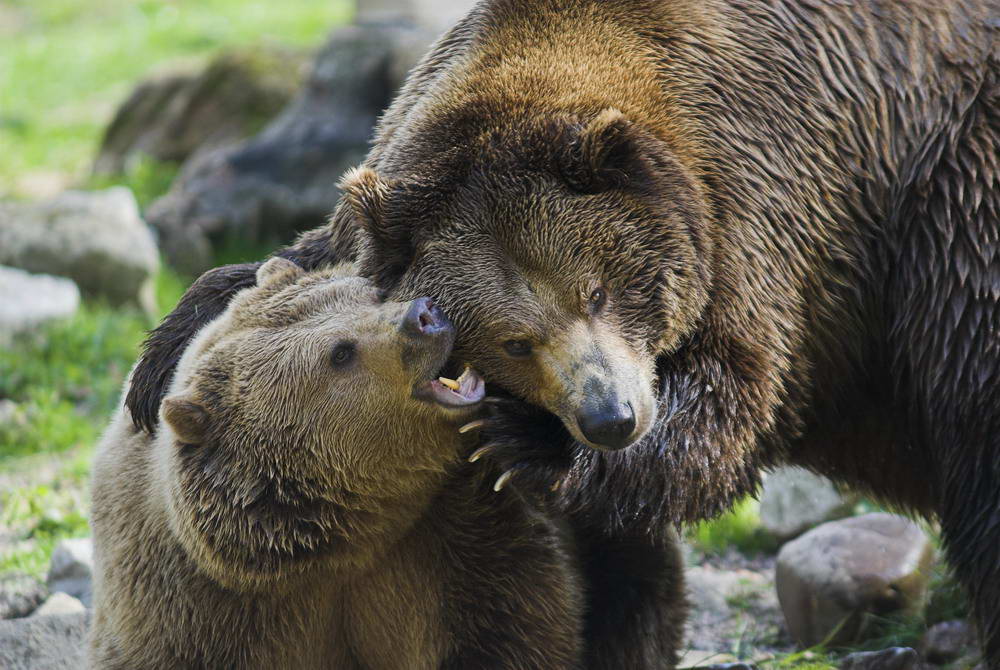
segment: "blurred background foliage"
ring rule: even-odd
[[[0,195],[15,194],[40,173],[65,177],[77,182],[84,179],[103,131],[116,108],[137,81],[155,69],[187,60],[208,58],[223,48],[271,44],[316,48],[331,29],[351,19],[353,3],[346,0],[253,0],[7,0],[0,4],[0,146]],[[143,188],[135,189],[141,194],[163,181],[148,169],[135,176]]]

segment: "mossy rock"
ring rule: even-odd
[[[156,75],[139,84],[118,110],[106,131],[93,169],[96,175],[114,175],[126,171],[129,165],[147,156],[159,161],[180,163],[197,153],[232,144],[255,134],[279,113],[297,93],[305,78],[309,53],[271,47],[259,47],[223,52],[199,71],[189,69]]]

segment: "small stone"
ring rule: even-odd
[[[152,280],[159,268],[159,254],[152,233],[140,217],[137,204],[131,191],[123,186],[101,191],[90,192],[68,191],[52,199],[28,203],[0,202],[0,263],[31,272],[52,274],[72,279],[84,294],[103,297],[116,304],[132,303],[150,310],[154,307]]]
[[[789,632],[803,646],[808,647],[823,643],[845,644],[855,640],[863,633],[870,614],[882,616],[894,612],[915,613],[923,606],[934,553],[933,545],[920,527],[904,517],[888,514],[871,514],[824,524],[784,546],[779,554],[776,569],[777,593]]]
[[[0,619],[10,619],[28,616],[44,601],[48,591],[43,583],[31,576],[19,574],[10,574],[0,577]]]
[[[963,620],[957,620],[938,623],[931,627],[924,635],[920,644],[921,652],[928,662],[938,665],[945,665],[964,656],[973,654],[977,639],[976,631],[971,624]]]
[[[85,611],[86,608],[80,600],[63,592],[56,592],[51,595],[37,610],[33,612],[32,616],[45,616],[71,614]]]
[[[86,667],[86,642],[90,613],[85,611],[71,614],[61,614],[0,621],[0,668],[7,670],[77,670]]]
[[[843,496],[834,484],[828,479],[798,467],[782,467],[765,476],[760,499],[760,512],[761,526],[780,541],[789,540],[822,523],[847,516],[853,505],[853,499]]]
[[[93,551],[91,538],[80,539],[64,540],[57,545],[52,555],[47,581],[48,586],[52,592],[60,591],[79,599],[86,607],[90,607],[92,596]]]
[[[922,666],[919,655],[914,649],[907,647],[894,647],[874,652],[861,652],[853,653],[845,657],[839,666],[841,670],[918,670]]]
[[[13,268],[0,266],[0,344],[7,344],[16,336],[32,332],[53,321],[70,317],[77,311],[80,303],[80,293],[75,283],[67,279],[41,274],[34,274]],[[4,407],[5,418],[12,419],[17,415],[16,406]]]

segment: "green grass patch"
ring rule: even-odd
[[[731,547],[747,555],[755,555],[763,553],[772,553],[778,549],[777,542],[760,527],[759,502],[750,496],[735,505],[732,510],[716,519],[699,523],[688,532],[688,539],[695,548],[706,554],[721,554]]]
[[[91,177],[86,184],[86,188],[94,190],[104,189],[114,186],[124,186],[129,188],[133,193],[141,210],[145,210],[154,200],[167,193],[179,170],[179,165],[155,160],[147,156],[142,156],[138,161],[130,161],[124,174],[111,176],[102,175]]]
[[[52,551],[57,543],[63,539],[88,536],[90,531],[85,513],[87,509],[87,476],[78,475],[70,481],[65,477],[57,484],[24,487],[0,494],[0,526],[16,531],[22,541],[14,549],[0,552],[0,574],[14,571],[40,576],[45,574]]]
[[[53,546],[61,539],[88,535],[88,482],[92,451],[119,399],[124,379],[134,362],[147,330],[175,305],[189,280],[165,269],[156,280],[156,293],[161,314],[151,318],[137,309],[115,308],[98,301],[87,301],[73,318],[50,326],[34,336],[17,339],[12,346],[0,348],[0,398],[14,403],[10,416],[0,422],[0,524],[0,533],[9,540],[0,546],[0,573],[13,570],[39,575],[45,572]]]
[[[267,0],[104,0],[95,3],[76,0],[10,0],[0,6],[0,143],[0,185],[16,193],[17,178],[33,172],[54,172],[80,183],[87,173],[106,123],[134,84],[155,69],[173,61],[203,60],[224,47],[248,47],[265,43],[302,47],[317,47],[332,28],[350,19],[353,4],[346,0],[286,0],[280,3]]]
[[[136,359],[147,329],[155,325],[155,320],[137,309],[115,308],[98,301],[87,301],[73,318],[54,324],[38,335],[20,339],[13,346],[0,349],[0,398],[12,400],[17,408],[11,420],[0,423],[0,466],[6,460],[21,456],[62,451],[94,441],[117,402],[125,376]],[[157,277],[156,292],[161,312],[166,314],[180,298],[188,281],[166,269]]]

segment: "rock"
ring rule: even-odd
[[[380,23],[397,22],[412,23],[435,34],[442,33],[466,14],[475,3],[471,0],[365,0],[358,3],[357,19],[358,23]]]
[[[70,614],[84,612],[86,608],[80,600],[63,592],[56,592],[51,595],[31,616],[46,616]]]
[[[86,667],[86,638],[90,620],[90,613],[85,611],[71,614],[64,614],[0,621],[0,668],[7,670],[77,670]]]
[[[776,569],[777,593],[789,632],[806,648],[823,642],[841,644],[857,639],[864,629],[870,613],[881,616],[896,611],[914,613],[922,607],[934,554],[933,546],[920,527],[904,517],[888,514],[871,514],[827,523],[785,545],[779,553]]]
[[[53,551],[47,581],[50,591],[55,592],[63,592],[79,599],[86,606],[90,608],[92,593],[93,550],[91,538],[62,540]]]
[[[158,251],[153,236],[140,217],[135,198],[128,188],[116,187],[104,191],[90,192],[68,191],[52,199],[30,203],[0,203],[0,263],[30,271],[60,275],[74,280],[84,294],[103,297],[116,304],[133,303],[148,309],[153,309],[152,280],[159,267]]]
[[[850,654],[844,658],[839,666],[840,670],[919,670],[922,666],[919,655],[914,649],[907,647],[894,647],[874,652],[859,652]]]
[[[303,82],[306,61],[302,53],[272,48],[258,48],[222,53],[200,72],[171,73],[154,76],[139,85],[117,111],[113,120],[106,130],[93,170],[95,174],[116,174],[126,171],[130,164],[144,155],[163,161],[181,162],[198,152],[221,147],[252,136],[277,115],[294,96]]]
[[[34,170],[20,175],[16,178],[14,191],[19,199],[29,199],[34,200],[52,198],[69,188],[73,180],[72,175],[64,172],[49,170]]]
[[[15,335],[31,332],[52,321],[71,317],[77,310],[80,303],[80,291],[72,280],[27,272],[0,265],[0,345],[10,342]],[[4,409],[12,419],[16,414],[16,407]]]
[[[943,622],[936,624],[926,631],[920,643],[921,652],[928,662],[938,665],[944,665],[963,657],[972,655],[976,653],[977,634],[973,626],[964,620],[957,620]]]
[[[427,33],[411,26],[381,24],[349,27],[334,32],[315,60],[305,90],[272,122],[254,138],[234,146],[198,155],[187,162],[167,195],[150,205],[146,219],[160,232],[162,249],[172,264],[189,273],[200,273],[212,264],[213,243],[230,235],[249,242],[272,238],[290,238],[296,231],[317,226],[326,219],[340,197],[335,185],[346,170],[362,161],[378,114],[387,106],[404,73],[431,40]]]
[[[844,498],[830,480],[798,467],[781,467],[770,473],[765,478],[760,499],[760,516],[762,528],[781,541],[789,540],[824,522],[841,518],[849,514],[854,502],[853,498]]]
[[[11,574],[0,577],[0,619],[13,619],[27,616],[37,609],[44,600],[48,591],[43,583],[31,576],[19,574]]]

